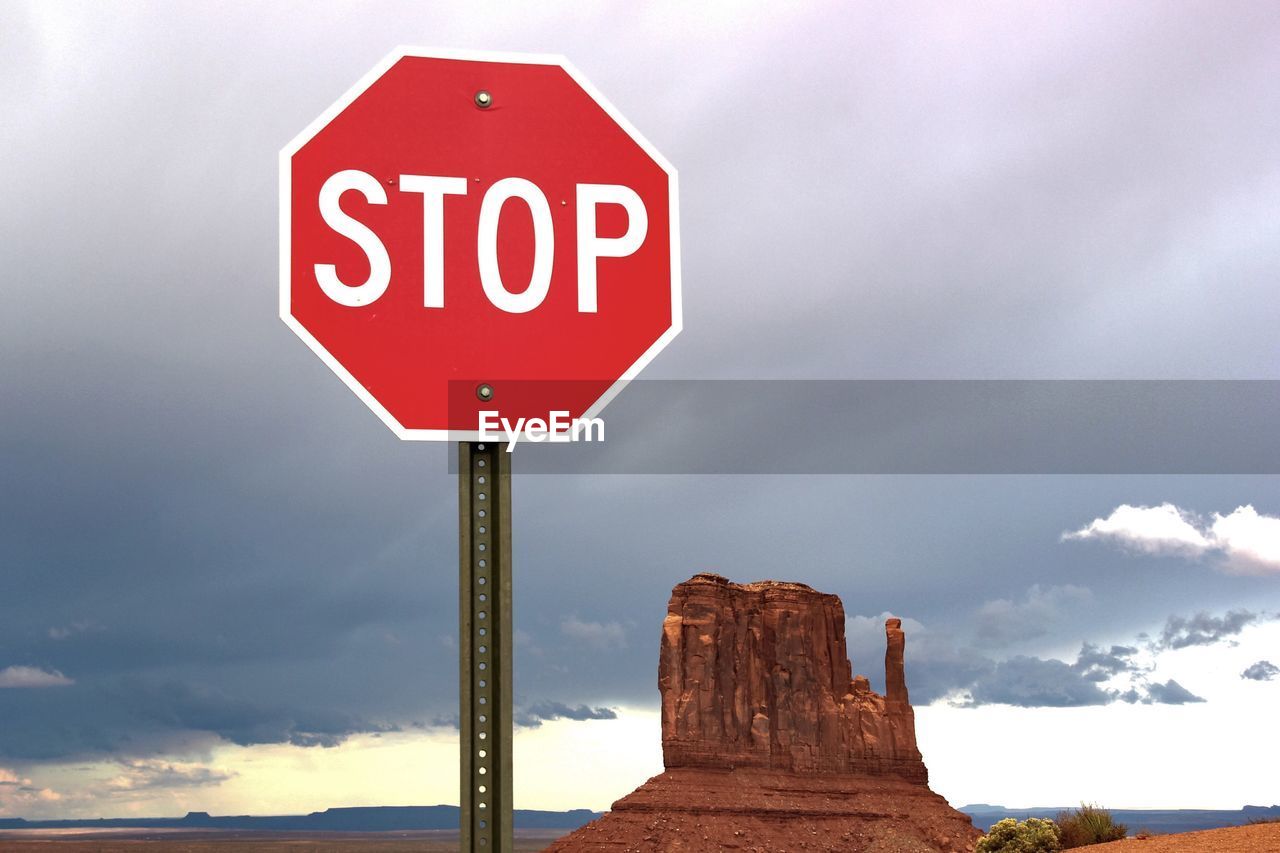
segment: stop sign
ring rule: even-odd
[[[558,413],[591,418],[681,330],[676,170],[565,60],[556,56],[456,53],[402,49],[389,56],[281,151],[281,317],[399,437],[409,439],[479,440],[479,415],[494,410],[511,423]]]

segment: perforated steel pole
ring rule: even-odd
[[[512,629],[510,455],[500,443],[460,442],[458,466],[460,522],[460,613],[461,849],[465,853],[510,853],[513,848],[512,799]]]

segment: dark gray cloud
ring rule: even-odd
[[[986,602],[978,609],[976,637],[985,645],[1004,647],[1042,637],[1050,632],[1057,624],[1069,619],[1092,602],[1092,592],[1087,587],[1067,584],[1047,587],[1032,585],[1024,596],[1018,599],[1001,598]]]
[[[0,730],[0,755],[23,760],[43,760],[120,755],[142,756],[199,747],[220,740],[241,745],[288,743],[301,746],[335,746],[354,733],[396,731],[396,725],[374,721],[333,709],[275,705],[228,695],[218,690],[174,681],[157,681],[133,677],[48,690],[0,691],[0,716],[7,722]]]
[[[1083,671],[1060,660],[1018,656],[996,663],[989,676],[980,679],[968,688],[970,705],[1003,704],[1025,707],[1072,707],[1110,704],[1119,700],[1130,703],[1179,705],[1206,701],[1172,679],[1163,683],[1140,681],[1125,691],[1102,688],[1088,670]]]
[[[910,695],[915,704],[927,704],[936,700],[959,697],[964,704],[1012,704],[1029,707],[1105,704],[1114,695],[1096,685],[1098,669],[1127,665],[1128,647],[1115,646],[1110,653],[1086,642],[1076,663],[1025,655],[999,659],[948,632],[929,629],[910,618],[903,623],[907,636],[905,659]],[[869,676],[874,687],[882,688],[884,647],[883,624],[886,613],[876,617],[855,616],[847,621],[846,634],[855,671]],[[981,621],[973,633],[982,633]]]
[[[1085,642],[1072,669],[1078,672],[1087,680],[1099,682],[1106,681],[1121,673],[1134,671],[1138,668],[1132,659],[1140,650],[1134,646],[1113,645],[1107,650],[1091,643]]]
[[[617,719],[617,710],[607,707],[593,707],[583,704],[574,707],[558,701],[544,700],[513,708],[513,718],[515,725],[526,728],[539,728],[543,722],[565,719],[578,721]],[[442,714],[432,719],[431,726],[459,729],[459,718],[457,714]]]
[[[564,51],[681,170],[686,331],[645,375],[675,378],[1273,378],[1278,243],[1268,239],[1280,147],[1268,118],[1280,112],[1279,24],[1268,6],[1178,7],[1156,17],[1127,6],[994,7],[957,18],[947,5],[794,9],[789,16],[569,9],[487,7],[488,13],[393,3],[301,19],[290,6],[196,8],[4,3],[0,16],[0,167],[8,178],[0,215],[5,304],[0,326],[0,670],[28,666],[75,682],[55,689],[0,690],[0,758],[150,754],[204,739],[315,744],[456,713],[456,650],[440,641],[456,631],[456,492],[443,449],[400,444],[276,318],[276,151],[395,44],[410,42]],[[516,650],[517,703],[569,695],[593,708],[654,703],[657,637],[671,586],[703,569],[745,580],[782,576],[839,594],[851,612],[893,611],[960,634],[974,609],[1034,584],[1107,590],[1020,652],[1069,647],[1196,607],[1280,607],[1274,585],[1167,570],[1058,547],[1065,526],[1125,502],[1211,509],[1248,503],[1275,514],[1280,496],[1274,477],[519,477],[516,481],[516,624],[532,641]],[[993,677],[991,657],[908,639],[909,675],[917,702]],[[1015,666],[1021,697],[1093,699],[1084,671],[1032,662]],[[783,418],[725,426],[726,454],[824,451],[785,433]],[[563,631],[567,619],[627,630],[604,650]],[[849,422],[824,409],[826,440],[859,444]],[[1066,691],[1038,683],[1057,676],[1074,680]]]
[[[905,662],[911,699],[917,706],[943,698],[989,674],[995,665],[995,661],[946,630],[931,630],[908,616],[903,621],[903,629],[906,635]],[[854,672],[868,677],[874,689],[884,691],[884,667],[886,640],[884,623],[894,613],[884,612],[875,616],[856,615],[846,619],[846,644]]]
[[[582,721],[589,720],[610,720],[618,718],[615,709],[604,707],[593,708],[585,705],[574,707],[559,702],[545,701],[529,705],[516,711],[515,720],[517,725],[533,728],[539,727],[545,721],[553,721],[562,719]]]
[[[1242,678],[1251,680],[1262,681],[1270,681],[1280,674],[1280,667],[1266,660],[1259,660],[1245,669],[1241,674]]]
[[[1114,694],[1101,688],[1070,665],[1060,660],[1020,656],[997,662],[990,673],[969,687],[973,705],[992,704],[1005,704],[1026,707],[1069,707],[1107,704],[1114,701]]]
[[[1238,635],[1246,627],[1260,619],[1259,614],[1246,610],[1232,610],[1221,616],[1201,612],[1189,617],[1173,616],[1169,618],[1156,643],[1157,648],[1178,649],[1194,646],[1214,644]]]
[[[1147,704],[1181,704],[1206,701],[1174,681],[1153,682],[1148,677],[1156,665],[1140,659],[1143,651],[1139,646],[1114,644],[1107,647],[1085,641],[1073,662],[1033,655],[1019,655],[997,658],[963,643],[954,636],[908,623],[906,661],[912,701],[921,704],[944,698],[966,706],[1004,704],[1025,707],[1070,707],[1110,704],[1117,701]],[[868,649],[865,625],[884,621],[880,618],[855,617],[849,621],[850,648]],[[1219,617],[1202,614],[1192,617],[1170,617],[1169,623],[1231,623],[1230,614]],[[1118,677],[1129,680],[1125,689],[1103,685]],[[873,684],[880,675],[873,670]]]
[[[1176,705],[1205,702],[1203,698],[1195,695],[1172,678],[1163,683],[1151,683],[1145,686],[1146,695],[1139,700],[1145,704],[1163,704]],[[1126,701],[1131,701],[1126,697]]]
[[[997,665],[995,660],[968,648],[943,649],[939,648],[920,653],[909,652],[907,668],[910,698],[914,704],[926,704],[967,689],[972,685],[992,678]],[[877,671],[871,679],[878,688],[883,689],[883,672]]]

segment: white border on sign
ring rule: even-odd
[[[516,64],[553,65],[562,68],[668,176],[671,259],[671,326],[580,416],[585,419],[594,418],[682,331],[682,301],[678,204],[678,173],[668,160],[562,55],[419,48],[402,45],[390,53],[282,149],[279,154],[280,252],[280,282],[279,313],[282,320],[399,438],[405,440],[480,441],[479,430],[458,431],[406,428],[293,316],[290,303],[291,205],[291,158],[397,62],[404,57],[416,57]]]

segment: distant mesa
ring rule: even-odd
[[[1109,809],[1114,820],[1133,828],[1139,828],[1153,834],[1183,833],[1245,825],[1254,822],[1280,822],[1280,806],[1263,807],[1247,805],[1237,810],[1177,809]],[[1060,812],[1075,808],[1071,806],[1043,807],[1011,809],[999,805],[972,804],[963,806],[961,810],[970,816],[978,827],[987,830],[1000,820],[1007,818],[1022,820],[1031,817],[1054,819]]]
[[[898,618],[886,621],[886,695],[872,691],[867,677],[853,674],[845,644],[845,614],[839,598],[799,583],[768,581],[737,585],[718,575],[702,573],[674,587],[663,626],[658,671],[662,710],[662,745],[666,770],[614,804],[610,813],[554,843],[548,851],[744,851],[963,851],[971,849],[979,834],[970,821],[928,788],[928,774],[917,745],[903,664],[905,638]]]
[[[452,805],[429,806],[347,807],[332,808],[304,815],[252,816],[212,816],[207,812],[188,812],[183,818],[129,818],[46,820],[26,820],[19,818],[0,818],[0,833],[8,830],[69,829],[108,830],[140,829],[145,830],[178,830],[205,829],[219,831],[302,832],[375,832],[432,830],[457,831],[460,818],[459,807]],[[579,827],[599,815],[584,809],[563,812],[517,809],[513,812],[516,830],[567,829]],[[157,844],[151,849],[161,849]]]

